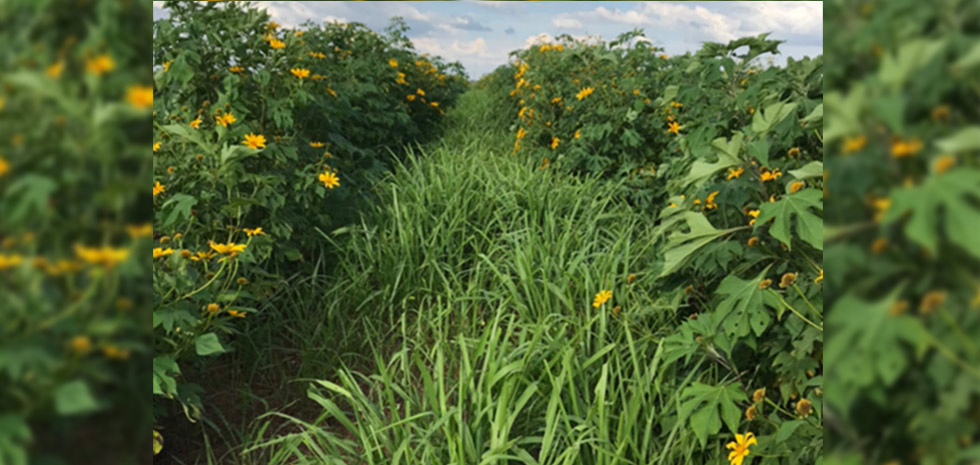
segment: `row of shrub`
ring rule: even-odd
[[[349,220],[380,174],[386,172],[405,144],[423,141],[438,134],[440,118],[468,84],[460,65],[416,52],[405,35],[406,27],[396,19],[383,36],[355,23],[306,24],[290,29],[271,22],[267,13],[246,2],[208,3],[165,1],[168,18],[154,23],[154,242],[153,255],[154,399],[175,399],[189,419],[197,419],[201,410],[200,388],[181,374],[184,365],[227,351],[227,337],[239,331],[241,319],[258,318],[262,300],[272,295],[288,274],[298,271],[309,274],[326,265],[318,261],[328,252],[319,235]],[[173,403],[160,401],[157,413],[163,415]]]
[[[820,456],[822,448],[823,361],[822,264],[823,230],[822,57],[787,60],[783,67],[764,55],[777,53],[780,42],[763,35],[735,40],[726,44],[706,43],[699,52],[670,57],[651,44],[638,30],[610,42],[581,42],[566,36],[510,54],[514,60],[477,83],[498,97],[499,121],[509,122],[515,156],[532,157],[540,168],[608,179],[619,184],[638,214],[657,216],[659,259],[635,273],[658,277],[647,291],[659,296],[657,307],[675,312],[676,329],[665,338],[663,367],[678,380],[691,376],[680,397],[681,419],[705,446],[709,439],[752,432],[758,439],[762,453],[808,461]]]

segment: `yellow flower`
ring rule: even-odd
[[[393,58],[388,60],[390,61],[388,62],[389,66],[397,68],[398,67],[398,63],[396,59]]]
[[[594,88],[592,87],[588,87],[581,90],[581,91],[576,94],[576,98],[581,101],[582,100],[586,97],[590,95],[594,92]]]
[[[792,286],[795,282],[798,273],[792,273],[786,272],[788,273],[783,274],[781,278],[780,285],[781,288],[786,288]]]
[[[671,101],[670,104],[670,106],[674,108],[678,108],[683,107],[683,106],[684,105],[679,102]]]
[[[134,238],[141,237],[150,237],[153,233],[153,223],[146,223],[141,225],[127,225],[126,230],[129,235]]]
[[[922,141],[917,138],[916,138],[905,141],[898,139],[894,140],[891,147],[891,155],[896,158],[900,158],[914,155],[923,149]]]
[[[931,115],[932,119],[936,120],[940,120],[948,118],[950,114],[950,105],[939,105],[931,110]]]
[[[439,105],[439,103],[434,101],[432,102],[430,102],[430,106],[434,107],[438,107]]]
[[[188,250],[182,250],[179,254],[182,258],[187,259],[188,259],[192,258],[193,254]]]
[[[191,260],[196,261],[202,261],[200,260],[208,261],[214,258],[216,254],[210,251],[198,251],[195,256],[191,257]]]
[[[285,47],[285,43],[277,39],[273,38],[269,41],[270,48],[271,47],[274,49],[281,49]]]
[[[199,127],[202,121],[201,120],[200,116],[199,115],[197,118],[189,123],[190,127],[195,129],[199,129]]]
[[[951,155],[942,155],[936,159],[933,165],[934,170],[937,174],[941,174],[946,172],[956,164],[956,158]]]
[[[161,147],[162,146],[162,142],[158,141],[153,143],[153,152],[154,152],[158,151]]]
[[[302,80],[303,78],[307,78],[310,74],[310,70],[309,69],[299,68],[294,68],[289,71],[293,74],[293,75]]]
[[[230,124],[234,123],[237,120],[234,115],[230,112],[222,114],[216,117],[216,123],[224,127],[226,127]]]
[[[1,157],[0,158],[0,177],[1,177],[7,174],[10,170],[10,165],[5,158]]]
[[[263,231],[261,227],[257,227],[259,228],[250,229],[248,228],[244,228],[244,232],[246,233],[248,237],[251,237],[257,235],[266,235]]]
[[[64,62],[59,61],[52,64],[47,68],[45,72],[47,76],[53,79],[59,78],[63,71],[64,67]],[[165,64],[165,68],[169,68],[169,64]]]
[[[666,54],[661,54],[658,56],[662,59],[667,59],[670,57]]]
[[[545,157],[541,165],[540,166],[540,170],[545,170],[547,167],[549,163],[549,158],[547,157]]]
[[[555,137],[553,137],[552,141],[550,145],[550,146],[552,150],[556,149],[559,144],[560,140],[559,138]]]
[[[880,237],[875,239],[872,243],[871,248],[872,252],[876,254],[880,254],[886,250],[889,244],[888,238]]]
[[[240,66],[233,66],[228,68],[230,72],[235,73],[241,73],[245,70]]]
[[[762,167],[760,171],[761,180],[764,182],[772,181],[777,179],[782,176],[781,170],[777,169],[770,171],[767,167]]]
[[[757,237],[752,237],[748,239],[747,244],[749,247],[753,247],[758,244],[759,240]]]
[[[739,177],[744,173],[744,169],[741,167],[737,167],[739,168],[730,168],[728,169],[728,173],[727,180],[735,179]]]
[[[416,97],[414,94],[410,94],[406,96],[406,99],[409,101],[413,101],[417,98]]]
[[[126,101],[131,105],[140,109],[146,109],[153,106],[153,90],[152,86],[134,85],[127,88]]]
[[[75,249],[76,255],[83,261],[89,264],[103,267],[109,269],[113,268],[119,263],[128,258],[130,251],[126,249],[121,249],[108,247],[91,248],[76,244]]]
[[[153,252],[153,259],[165,257],[170,255],[174,253],[174,250],[170,248],[165,249],[161,248],[154,248],[152,252]]]
[[[165,73],[169,71],[169,69],[173,63],[174,60],[169,60],[163,63]]]
[[[794,147],[790,149],[789,149],[786,156],[790,157],[799,156],[800,154],[800,150],[798,147]]]
[[[153,195],[154,197],[161,193],[165,192],[165,186],[163,185],[158,181],[157,180],[155,184],[153,187]]]
[[[627,282],[628,284],[632,284],[636,278],[636,275],[634,274],[629,274],[627,277]]]
[[[115,62],[107,53],[99,56],[86,60],[86,69],[91,73],[100,76],[107,73],[115,68]]]
[[[802,417],[807,417],[812,411],[812,403],[807,399],[803,398],[798,401],[795,408],[797,413]]]
[[[765,398],[766,390],[763,386],[763,388],[759,388],[754,391],[753,394],[753,402],[755,403],[759,403]]]
[[[229,243],[225,244],[221,243],[216,243],[213,241],[209,241],[210,248],[216,252],[223,255],[234,256],[241,252],[246,248],[246,244],[241,244]]]
[[[930,314],[941,307],[945,302],[947,296],[944,291],[928,291],[923,297],[920,303],[919,309],[920,313],[926,315]]]
[[[322,59],[326,58],[326,55],[320,52],[309,52],[308,55],[314,58]]]
[[[235,310],[228,310],[227,312],[230,316],[238,318],[245,318],[246,314],[243,312]]]
[[[875,210],[875,213],[873,218],[875,222],[880,222],[883,217],[885,212],[889,209],[892,202],[890,198],[885,197],[872,200],[872,205]]]
[[[551,100],[551,103],[559,103],[562,101],[562,97],[560,96],[556,97]]]
[[[790,189],[791,193],[795,193],[797,192],[804,187],[804,182],[802,181],[796,181],[790,185]]]
[[[70,348],[75,352],[80,354],[84,354],[90,351],[92,347],[92,343],[90,338],[84,335],[79,335],[72,338],[69,344]]]
[[[817,278],[814,279],[814,283],[817,283],[822,281],[823,279],[823,270],[821,269]]]
[[[23,257],[17,254],[9,255],[0,254],[0,270],[12,268],[21,265],[23,262]]]
[[[266,147],[266,138],[262,135],[255,135],[254,133],[250,133],[246,135],[244,140],[243,140],[242,144],[247,146],[253,149],[260,149]]]
[[[683,127],[677,122],[675,121],[671,121],[669,125],[668,132],[674,133],[675,134],[679,134],[679,130]]]
[[[757,409],[755,405],[751,405],[746,409],[745,413],[746,419],[750,421],[754,419],[757,415]]]
[[[325,171],[318,176],[319,181],[323,183],[327,188],[332,189],[340,185],[339,179],[334,172],[329,171]]]
[[[730,465],[741,465],[745,457],[749,455],[749,446],[756,444],[758,443],[753,433],[749,432],[744,435],[740,434],[735,434],[735,441],[728,443],[725,447],[731,450],[728,457]]]
[[[220,305],[216,303],[210,303],[206,308],[207,312],[213,315],[220,313],[221,309]]]
[[[237,284],[242,285],[246,285],[248,284],[248,280],[244,277],[240,277],[236,279]]]
[[[906,300],[899,300],[890,306],[889,310],[889,314],[894,317],[899,316],[906,312],[909,306],[909,302]]]
[[[310,142],[309,145],[310,147],[315,148],[320,148],[324,147],[325,144],[322,142]]]
[[[110,345],[103,347],[103,354],[108,358],[120,360],[124,360],[130,358],[130,350],[126,349],[123,349]]]
[[[852,137],[847,137],[844,142],[842,149],[842,154],[848,154],[862,150],[867,144],[867,138],[863,135]]]
[[[581,134],[581,129],[577,129],[574,134],[573,137],[575,139],[576,139],[580,138]]]
[[[768,289],[771,285],[772,281],[771,279],[765,279],[761,281],[759,285],[759,289],[762,290]]]
[[[598,308],[606,302],[612,297],[612,292],[609,290],[600,290],[600,292],[596,294],[593,303],[593,307]]]
[[[417,89],[417,94],[421,96],[425,96],[426,95],[423,89],[418,88],[420,89]]]

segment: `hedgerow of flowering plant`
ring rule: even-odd
[[[119,464],[144,455],[149,436],[149,409],[136,399],[145,399],[150,351],[149,314],[138,311],[149,303],[149,260],[140,260],[148,254],[152,229],[144,207],[149,198],[144,188],[152,167],[144,151],[153,100],[152,81],[144,63],[145,50],[129,38],[147,34],[151,20],[150,4],[137,2],[91,2],[67,7],[54,1],[0,3],[0,37],[4,44],[0,59],[0,320],[0,464],[61,463],[70,456],[83,463],[96,457]],[[93,429],[101,435],[93,442]]]
[[[385,37],[357,24],[306,25],[292,30],[269,21],[269,15],[245,2],[202,4],[195,2],[166,2],[170,17],[155,23],[154,51],[157,98],[154,109],[154,325],[155,331],[154,394],[179,401],[189,419],[197,418],[201,410],[199,388],[181,376],[181,364],[228,351],[225,335],[239,332],[241,321],[256,317],[261,299],[271,294],[287,272],[313,269],[306,259],[324,246],[318,232],[345,221],[358,199],[371,190],[370,180],[389,166],[389,158],[402,144],[432,135],[443,112],[466,87],[460,66],[417,54],[404,35],[404,25],[396,20]]]
[[[680,392],[678,415],[664,417],[663,429],[680,420],[695,434],[707,453],[727,447],[732,463],[741,463],[751,450],[790,463],[816,460],[822,449],[822,167],[822,57],[788,61],[784,67],[763,64],[760,55],[778,52],[779,42],[762,35],[721,44],[707,43],[698,53],[669,57],[647,44],[637,30],[608,45],[579,43],[568,38],[516,53],[516,62],[488,76],[481,84],[500,94],[505,88],[517,103],[501,104],[499,110],[513,112],[514,152],[540,160],[542,168],[600,175],[623,182],[636,209],[658,215],[663,251],[661,261],[640,272],[658,275],[656,294],[662,295],[662,308],[676,312],[679,326],[664,341],[664,361]],[[709,447],[708,440],[721,433],[723,425],[737,440]],[[691,373],[692,383],[679,382]]]
[[[827,220],[828,320],[832,337],[827,345],[828,377],[833,387],[827,395],[828,463],[972,463],[980,459],[980,356],[977,345],[980,323],[979,241],[980,206],[980,124],[978,74],[980,70],[980,4],[963,1],[928,3],[902,0],[891,2],[833,2],[827,7],[828,16],[844,33],[827,38],[839,59],[828,79],[826,142],[830,148],[827,167],[827,201],[833,207]]]

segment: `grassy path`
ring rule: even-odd
[[[340,270],[315,304],[298,307],[290,321],[326,320],[297,333],[309,347],[346,347],[346,353],[305,362],[303,376],[316,377],[308,397],[323,408],[322,425],[304,423],[300,433],[252,444],[247,452],[270,463],[473,464],[604,464],[704,462],[694,457],[695,439],[674,425],[677,380],[660,378],[661,337],[672,314],[664,314],[655,298],[643,292],[654,277],[644,274],[653,258],[650,220],[617,200],[615,185],[553,173],[509,153],[509,137],[488,130],[483,122],[491,103],[480,90],[470,90],[449,114],[446,136],[408,156],[381,188],[381,198],[361,223],[330,237],[342,248]],[[601,304],[592,300],[602,290],[612,291],[612,298]],[[350,368],[336,370],[337,361]]]

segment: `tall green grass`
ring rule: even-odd
[[[310,357],[323,363],[305,363],[302,375],[313,379],[307,394],[324,412],[311,422],[289,417],[296,425],[277,437],[253,442],[242,454],[267,463],[388,464],[649,464],[718,462],[723,456],[702,457],[696,439],[677,421],[678,389],[700,376],[716,376],[715,367],[705,366],[686,373],[664,372],[662,339],[676,323],[673,306],[646,293],[655,277],[642,272],[655,268],[654,221],[621,202],[621,185],[550,172],[510,154],[507,138],[480,125],[487,97],[477,88],[462,97],[460,106],[449,115],[450,132],[437,144],[414,150],[378,188],[379,200],[359,225],[323,234],[340,249],[336,271],[316,306],[291,307],[289,318],[307,323],[296,333]],[[595,309],[591,301],[601,289],[613,290],[612,300]]]

